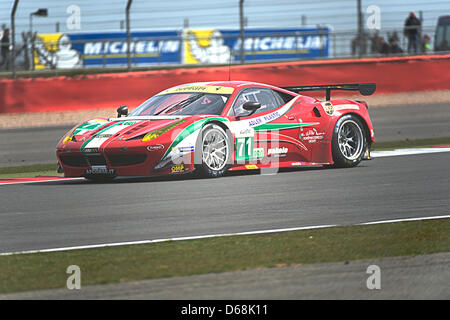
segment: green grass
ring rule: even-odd
[[[360,226],[350,226],[269,234],[230,236],[197,240],[173,241],[159,243],[47,253],[23,254],[8,256],[0,256],[0,292],[4,293],[65,287],[67,278],[66,270],[69,265],[78,265],[81,270],[81,285],[88,285],[125,282],[138,280],[263,268],[387,257],[416,255],[450,251],[450,219],[431,220]]]
[[[41,171],[29,173],[29,172],[20,173],[0,174],[0,179],[7,179],[26,178],[33,178],[39,176],[44,176],[63,175],[54,170],[50,170],[46,171]]]
[[[28,178],[44,175],[58,175],[57,168],[58,170],[58,164],[38,164],[36,165],[20,166],[0,168],[0,179]]]
[[[56,172],[58,168],[58,164],[35,164],[37,165],[18,166],[10,167],[6,167],[0,168],[0,175],[18,173],[37,173],[45,171],[54,171]]]

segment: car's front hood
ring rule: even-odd
[[[73,142],[80,143],[80,149],[97,149],[109,143],[109,142],[118,140],[122,141],[142,139],[149,141],[157,138],[161,135],[167,132],[186,121],[188,117],[184,116],[171,117],[161,116],[152,117],[131,117],[107,119],[92,119],[77,126],[73,129],[62,139],[60,144],[64,145],[69,142]]]

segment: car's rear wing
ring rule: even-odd
[[[302,86],[280,87],[283,89],[295,92],[302,91],[319,91],[326,90],[326,100],[331,100],[331,91],[334,90],[358,91],[363,95],[366,96],[372,95],[376,89],[376,83],[364,83],[362,84],[349,84],[327,85],[318,85]]]

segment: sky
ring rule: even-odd
[[[29,14],[40,8],[48,8],[49,17],[33,17],[33,30],[42,33],[56,32],[58,22],[60,32],[120,30],[124,27],[126,0],[20,0],[16,15],[16,32],[28,31],[30,27],[29,22]],[[329,25],[336,31],[354,31],[357,27],[356,0],[316,0],[312,1],[288,0],[244,0],[244,13],[247,18],[247,27],[282,28],[302,26],[302,16],[306,17],[306,25]],[[131,11],[131,26],[133,30],[142,29],[151,30],[172,29],[181,29],[186,22],[192,28],[239,28],[239,0],[205,1],[196,0],[184,1],[179,0],[159,1],[133,0]],[[366,14],[365,21],[368,15],[366,11],[369,6],[374,5],[380,7],[381,29],[402,29],[405,19],[410,11],[423,12],[423,25],[433,30],[439,15],[450,14],[450,1],[438,0],[422,1],[414,0],[384,0],[374,1],[362,0],[362,12]],[[10,17],[13,0],[0,0],[0,23],[10,26]],[[74,5],[80,9],[80,16],[79,25],[73,23],[67,10]]]

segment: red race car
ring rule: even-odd
[[[340,99],[330,100],[330,91],[335,90],[357,90],[363,95],[371,95],[375,90],[375,84],[353,84],[286,87],[282,88],[259,83],[239,81],[188,83],[165,90],[147,100],[129,114],[126,106],[118,107],[118,118],[98,118],[81,123],[67,133],[58,143],[57,152],[58,161],[66,177],[83,177],[94,180],[112,179],[117,176],[139,176],[188,173],[195,171],[205,176],[214,177],[222,176],[227,170],[245,170],[316,165],[328,165],[338,167],[355,167],[361,160],[370,158],[370,147],[375,137],[366,102]],[[326,90],[326,101],[298,94],[298,92]]]

